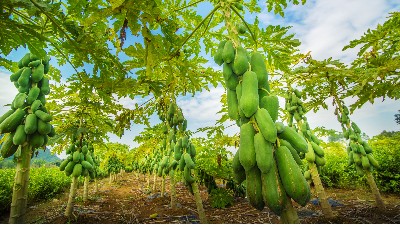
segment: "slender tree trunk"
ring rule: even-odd
[[[197,209],[201,225],[202,224],[206,224],[208,223],[207,220],[203,206],[202,200],[200,194],[197,182],[195,182],[191,184],[193,192],[195,199]]]
[[[86,176],[84,182],[84,189],[83,200],[85,203],[88,199],[88,190],[89,180],[89,176]]]
[[[65,214],[66,217],[71,218],[73,210],[74,203],[74,199],[76,194],[78,179],[77,177],[72,177],[72,181],[71,185],[70,192],[66,209]]]
[[[316,193],[320,201],[322,211],[325,217],[329,219],[334,218],[334,215],[331,207],[329,203],[321,181],[319,175],[316,164],[314,163],[310,163],[308,164],[310,168],[311,174],[312,179],[315,186]]]
[[[290,199],[287,195],[287,199],[285,208],[282,213],[280,217],[280,220],[282,224],[299,224],[300,222],[297,212],[293,207],[291,197]]]
[[[150,188],[150,184],[151,176],[150,172],[148,173],[147,182],[147,187]]]
[[[161,193],[161,197],[164,197],[165,189],[165,177],[163,174],[162,178],[162,182]]]
[[[380,194],[379,189],[378,189],[373,176],[371,172],[369,171],[365,171],[366,177],[372,192],[373,193],[375,197],[376,205],[380,211],[385,209],[385,206],[382,198]]]
[[[21,147],[21,154],[17,161],[16,172],[14,180],[11,208],[9,222],[11,225],[16,223],[20,224],[25,222],[25,216],[26,212],[28,195],[29,179],[30,168],[31,152],[31,148],[28,144]]]
[[[157,175],[155,171],[154,176],[154,178],[152,191],[155,192],[156,192],[156,189],[157,185],[156,187],[157,179]]]
[[[175,174],[174,170],[171,169],[170,172],[170,184],[171,200],[171,209],[175,209],[176,207],[176,195],[175,180],[174,178]]]
[[[109,182],[111,185],[113,177],[112,175],[112,171],[110,174]]]

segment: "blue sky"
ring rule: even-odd
[[[358,49],[353,49],[342,52],[341,49],[352,40],[358,38],[369,28],[374,29],[378,23],[383,23],[391,11],[400,11],[400,0],[308,0],[306,5],[290,6],[285,10],[285,19],[263,10],[258,16],[261,21],[261,25],[292,25],[291,31],[302,43],[299,49],[303,52],[311,51],[314,58],[321,59],[332,57],[347,63],[351,62],[356,56]],[[220,99],[224,91],[223,86],[211,87],[209,92],[205,90],[194,97],[189,96],[179,97],[177,103],[182,108],[185,116],[188,120],[188,129],[194,131],[201,127],[212,126],[221,116],[217,114],[221,106]],[[371,137],[378,134],[384,130],[391,131],[400,131],[400,125],[395,125],[394,116],[400,109],[400,101],[387,99],[383,103],[381,99],[376,99],[373,105],[366,103],[362,109],[357,110],[349,117],[358,124],[362,131]],[[332,99],[327,99],[329,110],[320,110],[316,113],[310,112],[306,115],[311,127],[323,126],[329,129],[340,130],[340,126],[336,119],[331,106]],[[2,106],[6,104],[17,94],[17,90],[9,80],[9,73],[0,67],[0,81],[1,85],[0,94],[0,115],[8,109]],[[124,143],[133,147],[138,145],[132,139],[143,130],[144,125],[133,125],[130,131],[126,131],[121,139],[110,133],[111,141]],[[119,101],[129,108],[133,109],[135,101],[140,103],[141,99],[132,100],[125,98]],[[21,49],[6,58],[17,61],[21,58],[25,50]],[[68,66],[62,66],[63,78],[68,77],[74,71]],[[226,130],[231,134],[239,132],[238,126],[233,126]],[[154,124],[161,122],[154,115],[150,121]],[[217,68],[208,54],[211,61],[205,65]],[[346,104],[351,104],[355,99],[345,99]],[[201,132],[194,136],[205,136]],[[202,9],[208,8],[207,5],[202,5]],[[227,126],[235,122],[227,122]],[[207,14],[207,9],[201,13]]]

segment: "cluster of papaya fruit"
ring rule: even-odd
[[[94,155],[94,149],[92,144],[84,140],[83,137],[77,138],[79,139],[74,139],[69,147],[67,148],[66,153],[68,156],[60,165],[60,171],[65,171],[66,175],[75,177],[84,176],[82,177],[90,176],[91,179],[94,179],[96,175],[95,167],[99,166],[99,162]]]
[[[313,133],[307,121],[307,118],[303,115],[305,115],[307,111],[302,102],[301,97],[301,92],[296,89],[291,89],[286,100],[285,108],[289,114],[289,120],[288,124],[300,133],[305,139],[308,145],[308,153],[301,152],[298,156],[293,155],[295,159],[301,167],[302,163],[301,159],[306,158],[308,163],[315,163],[318,170],[325,165],[326,161],[324,157],[325,154],[323,148],[320,146],[321,142]],[[309,165],[307,164],[305,169],[304,176],[307,180],[311,180],[311,173],[309,169]],[[296,127],[293,123],[294,119],[296,121],[298,126]],[[290,150],[293,152],[295,150]]]
[[[356,123],[350,121],[349,116],[349,111],[342,100],[342,109],[340,117],[338,108],[335,112],[338,116],[338,121],[342,124],[343,132],[344,136],[349,142],[347,149],[348,157],[349,155],[348,162],[349,165],[355,164],[356,170],[359,175],[364,175],[364,170],[368,171],[372,171],[374,167],[379,169],[379,164],[377,160],[373,157],[372,153],[372,149],[365,140],[362,139],[361,135],[361,131],[359,127],[358,127]]]
[[[234,46],[233,41],[229,40],[220,43],[213,60],[219,65],[223,65],[223,74],[227,91],[228,114],[231,119],[235,120],[240,129],[240,140],[239,149],[234,156],[233,165],[235,179],[239,184],[246,180],[246,194],[251,205],[261,211],[266,204],[274,212],[280,216],[288,200],[288,196],[303,206],[310,200],[310,191],[309,186],[303,175],[293,156],[301,152],[306,153],[308,149],[307,143],[302,136],[293,129],[280,122],[276,122],[279,114],[279,104],[277,96],[270,94],[270,89],[264,57],[259,52],[254,52],[250,55],[242,46]],[[289,145],[296,151],[290,152]],[[287,145],[281,144],[286,141]]]
[[[204,170],[200,170],[199,172],[198,170],[198,179],[200,184],[205,186],[206,187],[209,194],[210,194],[212,190],[218,188],[218,187],[213,176],[209,174],[205,171]]]
[[[43,60],[32,54],[28,53],[18,62],[19,70],[11,75],[10,79],[18,90],[18,93],[11,104],[11,109],[0,117],[0,134],[9,133],[4,136],[5,140],[1,148],[1,155],[5,158],[12,156],[17,151],[19,146],[27,144],[31,146],[33,152],[36,148],[45,147],[48,141],[48,137],[52,137],[56,134],[53,126],[49,123],[52,118],[45,106],[46,102],[45,95],[49,94],[50,90],[49,83],[49,79],[45,76],[49,69],[49,62],[50,58],[46,56]]]

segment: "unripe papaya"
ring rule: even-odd
[[[247,181],[246,190],[246,195],[251,205],[256,208],[256,209],[262,211],[265,205],[265,204],[263,200],[262,189],[262,187],[261,172],[257,166],[255,166],[249,170],[246,171],[246,183]]]
[[[77,177],[79,177],[82,173],[82,165],[78,163],[77,165],[76,163],[73,169],[72,176]]]
[[[50,114],[46,113],[41,110],[37,110],[36,112],[35,110],[35,115],[40,119],[45,122],[50,122],[52,120],[52,116]]]
[[[11,75],[10,76],[10,81],[13,82],[17,82],[22,73],[25,68],[22,68],[20,69],[16,72]]]
[[[14,132],[19,125],[20,125],[23,120],[23,119],[25,116],[26,115],[24,110],[20,108],[19,108],[14,111],[14,112],[1,122],[0,127],[0,134]]]
[[[21,145],[26,141],[27,137],[27,136],[24,129],[25,125],[22,124],[18,126],[15,132],[13,139],[13,143],[16,145]]]
[[[282,122],[275,122],[275,126],[277,130],[277,134],[279,134],[283,132],[285,126],[284,125]]]
[[[254,72],[250,71],[247,71],[243,76],[242,84],[241,97],[239,102],[239,106],[243,112],[246,117],[250,118],[257,110],[259,105],[258,86],[257,76]]]
[[[247,30],[247,29],[245,25],[240,23],[240,24],[237,25],[237,29],[239,34],[245,34]]]
[[[72,173],[76,163],[73,161],[69,161],[66,167],[65,168],[65,172],[67,176],[70,176]]]
[[[32,70],[28,67],[26,67],[21,74],[18,80],[18,84],[23,87],[28,87],[31,73],[32,73]]]
[[[66,158],[65,161],[64,159],[60,165],[59,169],[61,170],[59,171],[64,171],[69,162],[68,158],[67,160]]]
[[[301,136],[291,127],[287,126],[283,128],[283,132],[278,135],[279,138],[288,141],[298,152],[302,152],[306,153],[308,151],[308,147],[307,143],[302,136]]]
[[[257,166],[263,174],[264,173],[268,173],[272,166],[274,158],[273,157],[273,145],[266,140],[265,139],[261,133],[257,133],[254,137],[254,143],[255,147],[256,159]]]
[[[280,139],[280,144],[281,146],[285,146],[290,150],[291,154],[296,162],[299,166],[302,166],[302,162],[297,151],[292,147],[290,143],[282,139]]]
[[[33,69],[32,74],[32,81],[36,83],[38,83],[41,79],[42,81],[42,79],[44,75],[44,66],[45,65],[41,64],[40,65]]]
[[[25,54],[21,60],[21,65],[25,67],[27,67],[29,65],[30,61],[30,53],[26,53],[28,54]]]
[[[37,132],[35,132],[35,133],[31,135],[30,140],[30,144],[34,150],[35,149],[43,146],[45,141],[44,136],[40,134]]]
[[[38,127],[37,128],[38,124],[37,116],[34,114],[30,114],[26,117],[25,124],[25,133],[28,134],[32,134],[36,132]]]
[[[184,154],[184,158],[186,166],[187,167],[190,169],[194,169],[195,167],[195,165],[190,155],[191,154],[185,153]]]
[[[0,124],[7,118],[15,112],[13,111],[15,110],[11,109],[9,110],[4,114],[0,117]]]
[[[257,52],[254,52],[251,57],[251,61],[250,62],[251,66],[251,70],[257,74],[258,84],[258,88],[263,88],[267,85],[268,81],[268,73],[266,69],[265,60],[264,56],[261,54]]]
[[[319,154],[315,154],[315,164],[318,166],[324,166],[326,163],[326,161],[324,157],[321,157],[317,155]]]
[[[222,53],[222,57],[223,61],[227,63],[231,63],[234,59],[235,55],[235,50],[233,46],[233,44],[231,40],[228,40],[225,44]]]
[[[191,169],[187,166],[185,166],[184,169],[184,175],[185,181],[186,181],[190,184],[194,183],[195,179],[191,174]]]
[[[11,156],[17,151],[19,146],[18,145],[14,145],[13,142],[14,133],[10,133],[5,139],[5,141],[1,144],[0,151],[1,155],[3,158],[7,158]]]
[[[233,63],[232,68],[234,73],[239,76],[245,73],[249,68],[249,63],[247,57],[247,53],[245,49],[243,47],[239,46],[237,49],[237,50]]]
[[[367,159],[368,157],[369,162],[372,166],[376,168],[380,168],[380,166],[378,162],[372,155],[373,154],[367,154]]]
[[[51,124],[50,124],[47,122],[45,122],[40,119],[38,121],[37,127],[37,131],[41,134],[46,135],[50,133],[51,131]]]
[[[73,154],[73,161],[76,163],[78,163],[80,159],[80,152],[79,151],[75,151]]]
[[[324,156],[324,151],[320,146],[315,143],[311,141],[311,144],[315,153],[319,156],[322,157]]]
[[[240,136],[239,155],[239,159],[241,164],[244,168],[247,171],[253,168],[256,164],[256,156],[254,143],[254,139],[255,131],[252,124],[250,123],[246,123],[241,126],[240,131]]]
[[[237,96],[235,91],[228,89],[227,90],[227,97],[228,113],[229,117],[233,120],[237,120],[239,119],[238,104]]]
[[[305,157],[308,162],[311,163],[315,162],[315,154],[313,149],[311,143],[308,143],[308,151],[309,152],[305,153]]]
[[[302,173],[299,167],[292,156],[289,149],[284,146],[280,146],[275,152],[275,156],[277,163],[279,174],[282,180],[283,187],[284,187],[287,194],[295,201],[304,207],[307,204],[311,197],[310,190],[309,186]]]
[[[262,108],[266,109],[274,122],[277,120],[279,113],[279,102],[278,97],[274,95],[269,95],[271,96],[266,96],[262,98],[260,104],[260,108]]]
[[[15,108],[23,108],[25,104],[25,99],[26,101],[27,95],[24,93],[18,93],[15,97],[15,98],[13,102],[14,109]]]
[[[214,56],[214,59],[215,63],[219,65],[220,67],[223,64],[222,53],[223,52],[226,41],[227,40],[224,40],[219,43],[218,48]]]
[[[84,159],[81,163],[83,167],[89,171],[93,171],[93,167],[88,161],[84,161]]]
[[[41,65],[41,60],[33,60],[35,61],[31,61],[28,65],[28,67],[37,67],[40,63]]]
[[[260,131],[266,140],[272,143],[275,143],[277,136],[277,132],[274,121],[272,119],[269,114],[267,110],[263,108],[259,108],[255,114],[255,118],[257,122],[258,127]]]
[[[245,171],[243,167],[240,163],[239,158],[239,151],[237,151],[234,156],[232,164],[232,166],[234,174],[234,178],[237,183],[240,184],[245,180],[246,180],[246,175]]]
[[[285,207],[287,200],[287,198],[286,193],[281,181],[275,161],[276,160],[273,160],[273,164],[270,171],[267,173],[263,173],[261,174],[262,184],[262,193],[265,204],[272,210],[275,214],[280,215]]]

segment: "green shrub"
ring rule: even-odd
[[[15,173],[15,169],[0,169],[0,212],[6,211],[10,208],[12,197],[14,177]]]
[[[129,173],[133,171],[133,168],[130,166],[126,166],[125,168],[125,172],[128,172]]]
[[[234,200],[233,194],[231,190],[228,190],[224,188],[216,188],[211,191],[210,198],[210,203],[213,208],[224,208],[232,205]]]

